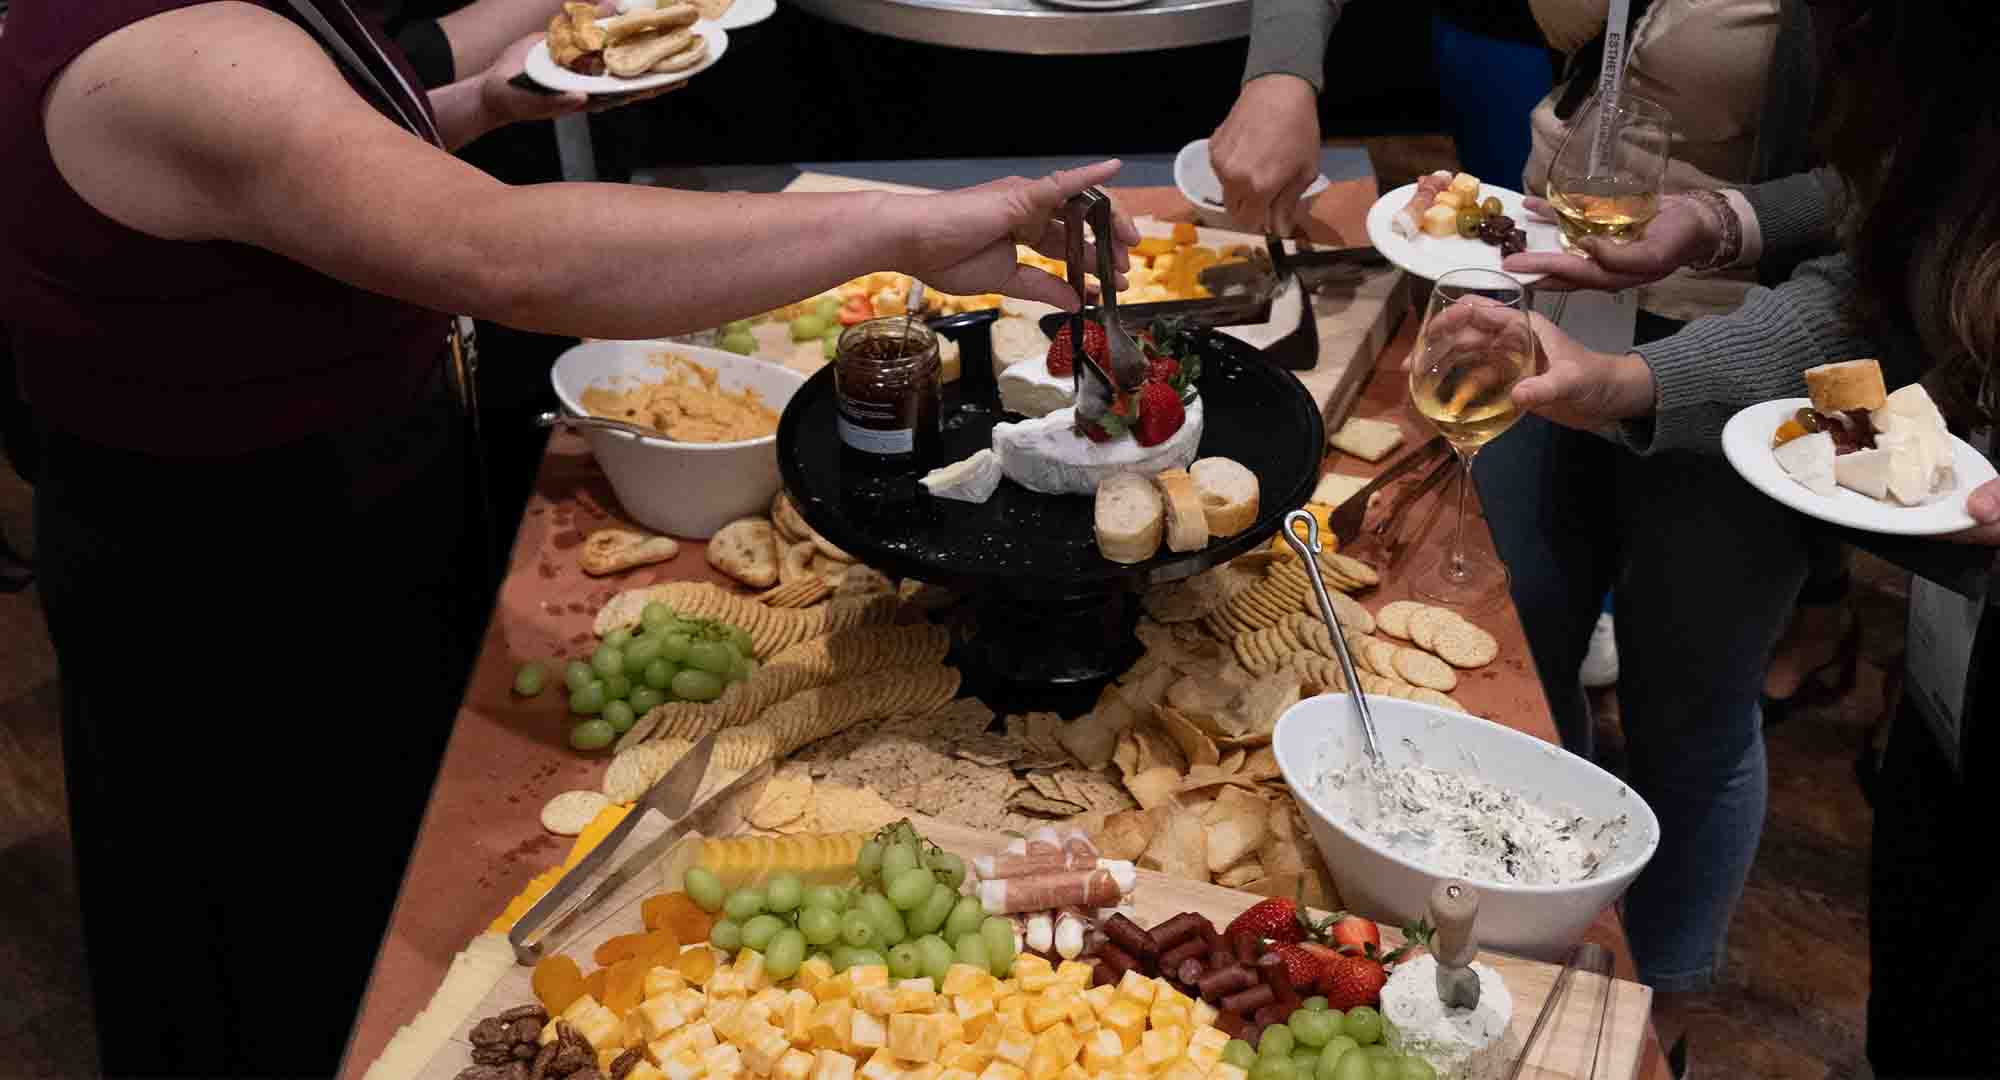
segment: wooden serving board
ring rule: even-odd
[[[1326,287],[1312,299],[1319,345],[1318,364],[1311,370],[1294,372],[1321,410],[1329,435],[1340,427],[1372,371],[1376,360],[1409,309],[1406,274],[1392,268],[1358,276],[1350,288]],[[847,192],[868,190],[910,194],[927,194],[926,189],[805,171],[784,189],[790,192]],[[1265,245],[1262,236],[1200,226],[1201,243],[1212,245],[1246,244],[1260,250]]]
[[[1652,991],[1640,984],[1579,975],[1521,1075],[1526,1080],[1630,1080],[1636,1076],[1647,1033]],[[1185,910],[1199,912],[1221,927],[1262,897],[1141,869],[1133,899],[1137,921],[1148,927]],[[591,951],[611,935],[641,931],[640,902],[648,895],[678,886],[678,877],[695,855],[692,837],[662,858],[655,873],[638,875],[607,902],[596,925],[588,927],[558,951],[573,956],[586,971],[592,970]],[[529,967],[515,967],[505,974],[484,1001],[458,1023],[451,1038],[418,1075],[423,1080],[450,1080],[470,1062],[469,1028],[480,1019],[533,1000]],[[1512,1032],[1516,1048],[1523,1043],[1560,970],[1552,964],[1485,952],[1479,959],[1501,973],[1513,998]],[[966,858],[1002,851],[1010,838],[912,815],[916,828],[929,840]],[[650,812],[625,841],[625,850],[634,850],[665,830],[665,820]],[[1606,987],[1611,996],[1601,1045],[1589,1046],[1590,1029]],[[1399,944],[1399,935],[1385,927],[1385,944]]]

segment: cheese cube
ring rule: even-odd
[[[993,1056],[1000,1061],[1019,1067],[1025,1067],[1033,1051],[1033,1036],[1023,1029],[1003,1028],[993,1051]]]
[[[1109,1028],[1099,1028],[1085,1039],[1083,1050],[1083,1064],[1095,1075],[1118,1069],[1126,1049],[1118,1034]]]
[[[1153,1004],[1169,1003],[1184,1008],[1190,1007],[1194,1000],[1183,994],[1170,983],[1163,979],[1155,979],[1156,989]]]
[[[686,981],[679,971],[673,968],[664,966],[656,966],[648,971],[643,982],[643,997],[649,998],[686,989]]]
[[[711,998],[747,995],[752,990],[743,977],[732,969],[718,967],[712,974],[704,986],[705,993]]]
[[[847,1045],[856,1051],[870,1051],[881,1048],[886,1045],[887,1032],[883,1020],[864,1011],[857,1010],[852,1015]]]
[[[812,1054],[800,1049],[789,1049],[781,1058],[772,1073],[773,1080],[808,1080],[814,1063],[814,1058]]]
[[[774,1027],[767,1026],[754,1034],[744,1045],[741,1057],[744,1063],[755,1076],[769,1076],[774,1072],[779,1062],[791,1049],[791,1042],[784,1032]]]
[[[933,1062],[937,1060],[944,1044],[944,1033],[938,1022],[939,1017],[922,1013],[900,1013],[889,1018],[887,1049],[897,1057],[915,1063]]]
[[[836,1050],[820,1049],[813,1054],[813,1066],[809,1080],[852,1080],[855,1072],[855,1064],[854,1059]]]
[[[698,1057],[692,1052],[685,1051],[661,1061],[661,1067],[668,1080],[698,1080],[705,1073],[705,1068]]]
[[[816,1050],[840,1050],[846,1048],[851,1033],[854,1009],[850,1002],[845,999],[835,999],[820,1002],[816,1007],[808,1023],[808,1037],[811,1044]]]
[[[795,985],[798,989],[810,992],[820,981],[834,977],[834,972],[830,962],[825,956],[814,956],[803,963],[795,977]]]
[[[1199,1028],[1213,1026],[1219,1015],[1219,1010],[1206,1002],[1198,999],[1193,1004],[1190,1011],[1191,1021],[1194,1026]]]
[[[1026,1013],[1027,1025],[1030,1031],[1038,1034],[1065,1019],[1067,1015],[1067,1008],[1063,1002],[1044,996],[1031,1000]]]
[[[665,1080],[664,1074],[657,1068],[649,1062],[641,1060],[625,1073],[625,1080]]]
[[[853,985],[850,972],[844,972],[816,982],[811,989],[815,997],[822,1002],[837,999],[845,999],[853,996]]]
[[[857,991],[856,1000],[858,1007],[869,1014],[881,1017],[886,1017],[894,1012],[896,992],[889,987],[870,987]]]
[[[1224,1062],[1219,1062],[1210,1069],[1207,1080],[1247,1080],[1247,1071],[1237,1066]]]
[[[644,1000],[635,1012],[642,1025],[642,1029],[647,1041],[655,1040],[683,1027],[687,1020],[671,992]]]
[[[978,1080],[1025,1080],[1026,1075],[1021,1068],[1004,1061],[994,1060],[980,1074]]]
[[[1067,1024],[1060,1023],[1039,1034],[1035,1044],[1035,1055],[1047,1055],[1057,1061],[1056,1072],[1075,1060],[1081,1047],[1080,1039]]]
[[[1152,979],[1140,974],[1135,970],[1128,970],[1117,984],[1117,996],[1135,1002],[1144,1007],[1149,1007],[1158,989],[1157,983]]]
[[[1150,1025],[1155,1028],[1176,1027],[1185,1029],[1192,1027],[1190,1011],[1187,1006],[1167,1001],[1156,1001],[1149,1012]]]
[[[794,1046],[806,1047],[811,1044],[810,1029],[811,1019],[817,1007],[817,1002],[809,992],[794,989],[788,996],[786,1006],[783,1011],[785,1035]]]
[[[1032,953],[1023,952],[1017,956],[1009,973],[1014,979],[1019,979],[1028,974],[1053,974],[1054,968],[1047,959]]]
[[[969,965],[954,963],[948,970],[940,989],[942,993],[954,996],[972,995],[981,990],[986,999],[990,1001],[1000,982],[989,971]]]
[[[1121,998],[1099,1016],[1101,1023],[1115,1033],[1127,1050],[1136,1048],[1146,1027],[1147,1015],[1141,1005],[1128,999]]]
[[[747,1033],[771,1023],[773,1010],[769,1001],[753,998],[744,1004],[738,1011],[738,1023]],[[784,1004],[781,996],[779,1004]]]
[[[771,984],[766,972],[763,954],[756,950],[745,948],[738,952],[731,970],[742,978],[747,989],[753,993],[765,989]]]
[[[977,1036],[971,1037],[970,1042],[977,1053],[989,1058],[994,1055],[1003,1036],[1004,1030],[1003,1025],[996,1021],[987,1025]]]
[[[1195,1029],[1189,1038],[1186,1053],[1187,1058],[1199,1066],[1204,1074],[1211,1067],[1220,1060],[1228,1035],[1219,1029],[1212,1027],[1200,1027]]]
[[[846,972],[850,982],[856,989],[864,989],[870,987],[885,987],[890,985],[888,970],[885,965],[856,965]]]
[[[982,1023],[995,1015],[992,1003],[990,999],[967,995],[955,998],[952,1003],[952,1011],[969,1031],[978,1023]]]
[[[936,1063],[924,1063],[906,1067],[900,1075],[899,1080],[934,1080],[943,1073],[943,1067]]]
[[[946,1043],[939,1053],[938,1060],[948,1070],[957,1069],[976,1073],[984,1068],[990,1059],[990,1054],[981,1052],[973,1045],[962,1042]]]
[[[920,990],[933,993],[937,992],[936,980],[926,976],[899,980],[894,985],[898,989]]]
[[[712,1080],[728,1080],[742,1075],[743,1069],[741,1055],[737,1047],[729,1043],[721,1043],[703,1054],[701,1060],[705,1070],[705,1076]]]
[[[1047,961],[1041,961],[1042,968],[1023,972],[1016,968],[1016,980],[1024,993],[1040,993],[1056,985],[1058,980],[1054,971],[1046,966]],[[1022,960],[1039,960],[1040,958],[1024,954]]]
[[[1173,1060],[1160,1075],[1160,1080],[1205,1080],[1207,1068],[1185,1057]]]
[[[1116,1001],[1116,990],[1114,986],[1108,984],[1094,987],[1084,992],[1083,996],[1090,1004],[1101,1020],[1104,1012]]]
[[[1090,1075],[1078,1062],[1073,1062],[1059,1074],[1058,1080],[1090,1080]]]
[[[996,1014],[1002,1026],[1010,1028],[1027,1029],[1026,1011],[1027,1003],[1024,998],[1017,997],[997,1003],[995,1007]]]
[[[565,1011],[565,1018],[591,1045],[594,1050],[624,1045],[625,1028],[618,1016],[586,995]],[[580,1010],[577,1005],[587,1005]]]
[[[764,1009],[767,1015],[781,1015],[789,999],[789,992],[780,988],[772,987],[759,991],[751,997],[751,1003]]]
[[[1010,977],[998,981],[996,988],[996,994],[1003,998],[1021,992],[1017,979]]]
[[[1144,1032],[1141,1038],[1135,1062],[1149,1073],[1165,1068],[1182,1054],[1182,1040],[1174,1038],[1172,1030],[1164,1031],[1156,1029]]]
[[[947,1067],[939,1075],[938,1080],[977,1080],[977,1073],[963,1068],[953,1068]]]
[[[877,1049],[858,1071],[862,1080],[898,1080],[902,1070],[902,1066],[888,1049]]]
[[[1090,987],[1094,973],[1093,965],[1077,960],[1064,960],[1056,969],[1057,980],[1074,986],[1079,991],[1086,990]]]
[[[893,990],[891,1013],[931,1013],[941,1007],[941,1000],[931,987],[929,979],[905,980]]]

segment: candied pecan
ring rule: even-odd
[[[538,1047],[532,1043],[515,1043],[512,1047],[512,1053],[514,1058],[519,1061],[530,1061],[538,1054]]]
[[[557,1036],[559,1042],[567,1048],[574,1048],[582,1051],[587,1055],[592,1051],[590,1044],[575,1027],[566,1021],[558,1021]]]
[[[496,1018],[487,1018],[474,1025],[469,1034],[469,1040],[476,1047],[491,1046],[511,1042],[510,1025]]]
[[[474,1047],[471,1052],[472,1060],[477,1064],[493,1066],[503,1066],[514,1060],[511,1046],[506,1045]]]
[[[531,1065],[528,1080],[545,1080],[551,1064],[561,1049],[561,1044],[553,1041],[542,1047]]]
[[[494,1065],[474,1064],[463,1069],[456,1075],[455,1080],[507,1080],[508,1074],[504,1068]]]
[[[496,1019],[506,1022],[511,1023],[524,1019],[533,1019],[539,1024],[546,1023],[549,1015],[546,1009],[535,1002],[514,1007],[497,1015]]]
[[[594,1066],[588,1066],[571,1074],[568,1080],[605,1080],[603,1073]]]
[[[543,1023],[540,1019],[532,1017],[521,1017],[512,1021],[509,1028],[510,1037],[515,1043],[537,1044]]]
[[[592,1064],[596,1057],[587,1049],[579,1049],[573,1046],[564,1046],[552,1061],[548,1071],[559,1076],[566,1076]]]
[[[644,1058],[640,1049],[634,1048],[627,1050],[611,1062],[609,1073],[609,1080],[625,1080],[626,1075]]]
[[[530,1068],[526,1061],[517,1060],[507,1068],[506,1080],[529,1080]]]

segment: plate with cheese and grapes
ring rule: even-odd
[[[1369,240],[1386,259],[1408,272],[1432,281],[1454,269],[1477,268],[1500,270],[1504,256],[1524,251],[1560,251],[1557,226],[1528,213],[1522,193],[1482,182],[1469,174],[1438,171],[1384,194],[1371,207],[1365,220]],[[1541,274],[1514,274],[1524,284],[1539,280]]]

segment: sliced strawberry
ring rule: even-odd
[[[1181,368],[1180,363],[1174,357],[1163,354],[1150,354],[1148,380],[1170,383],[1179,376]]]
[[[1332,944],[1341,951],[1367,956],[1379,955],[1381,940],[1379,927],[1371,921],[1361,917],[1342,913],[1334,917],[1328,931]]]
[[[1139,415],[1133,430],[1136,441],[1142,446],[1155,446],[1165,441],[1181,428],[1185,421],[1185,410],[1179,395],[1169,383],[1160,381],[1148,381],[1141,389],[1139,397]]]
[[[1388,979],[1381,963],[1373,959],[1346,954],[1336,954],[1334,959],[1328,963],[1317,984],[1320,995],[1327,999],[1328,1008],[1346,1011],[1362,1006],[1379,1006],[1381,990]]]
[[[1074,363],[1073,336],[1066,326],[1052,340],[1046,359],[1049,374],[1059,377],[1066,377],[1074,373]],[[1086,320],[1084,324],[1084,345],[1087,354],[1101,366],[1107,364],[1108,342],[1104,329],[1101,324]]]

